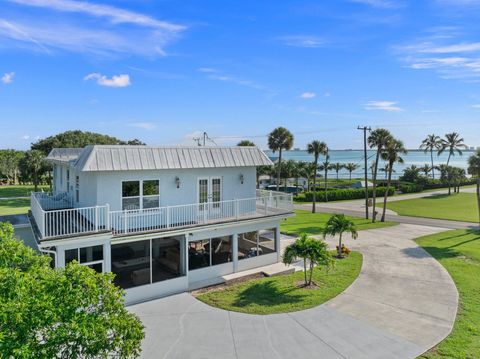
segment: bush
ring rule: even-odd
[[[361,188],[359,189],[328,189],[327,192],[329,201],[347,200],[360,199],[365,198],[365,190]],[[296,200],[300,202],[304,201],[309,202],[313,201],[313,192],[307,192],[303,194],[296,197]],[[316,191],[316,202],[325,202],[325,191]],[[377,187],[377,197],[383,197],[385,193],[386,189],[385,187]],[[392,186],[389,191],[389,197],[395,194],[395,190]],[[372,197],[373,193],[373,189],[369,187],[369,197]]]
[[[401,183],[400,184],[399,188],[402,193],[416,193],[421,192],[425,189],[424,188],[421,184],[411,183],[407,183]]]

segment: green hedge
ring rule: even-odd
[[[399,186],[399,190],[403,193],[418,193],[430,189],[436,189],[447,188],[448,184],[437,179],[433,180],[434,179],[426,179],[417,183],[405,182],[401,182]],[[476,183],[476,179],[468,179],[470,180],[463,181],[460,185],[462,186],[471,185]]]
[[[327,192],[329,201],[347,200],[360,199],[365,198],[365,190],[360,188],[361,189],[329,189]],[[295,197],[296,201],[303,202],[309,202],[313,201],[313,192],[305,192]],[[316,191],[316,202],[326,202],[325,191]],[[385,195],[386,187],[378,187],[377,190],[377,197],[382,197]],[[395,194],[395,190],[392,186],[389,191],[389,197]],[[372,197],[373,189],[369,187],[369,197]]]

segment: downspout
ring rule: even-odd
[[[46,254],[53,254],[54,258],[55,269],[56,267],[57,269],[57,255],[56,251],[39,247],[39,251]]]

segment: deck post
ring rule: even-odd
[[[127,216],[127,210],[124,210],[124,233],[127,234],[128,232],[127,227],[128,223]]]
[[[107,230],[111,230],[110,225],[110,205],[107,203],[105,206],[105,229]]]
[[[167,212],[166,219],[166,227],[169,228],[170,228],[171,219],[170,217],[171,215],[170,206],[167,206],[166,211]]]
[[[239,218],[239,203],[238,199],[235,199],[234,203],[235,207],[235,217],[237,221]]]
[[[232,236],[232,247],[233,271],[234,273],[238,271],[238,234],[236,233],[235,232]]]
[[[97,204],[95,207],[95,222],[94,229],[95,227],[95,232],[98,232],[98,227],[99,215],[98,210],[99,208]]]

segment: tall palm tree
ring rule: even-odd
[[[381,222],[384,222],[386,213],[388,195],[391,184],[392,173],[393,171],[393,167],[395,163],[404,163],[403,158],[399,155],[408,153],[402,141],[392,138],[390,142],[386,146],[383,151],[381,155],[382,159],[387,162],[388,170],[388,176],[386,190],[384,196],[384,201]]]
[[[325,201],[328,202],[328,171],[332,170],[332,165],[329,161],[330,158],[328,154],[328,150],[327,148],[327,153],[325,157],[325,161],[319,166],[319,170],[323,171],[324,173],[324,187],[325,197]]]
[[[37,150],[30,150],[25,153],[24,159],[26,166],[33,176],[32,176],[34,187],[34,191],[37,192],[38,188],[40,174],[45,165],[44,155],[41,151]]]
[[[392,138],[391,134],[387,129],[380,128],[371,132],[368,138],[368,143],[371,148],[375,148],[377,152],[375,158],[373,175],[372,202],[372,212],[373,210],[372,219],[373,224],[376,220],[376,195],[377,181],[378,165],[381,153],[385,147],[389,142]]]
[[[480,222],[480,149],[478,149],[475,153],[470,156],[468,160],[468,171],[472,176],[476,176],[477,181],[476,184],[477,203],[479,214],[479,224]]]
[[[240,141],[237,145],[238,146],[256,146],[252,141],[248,140],[244,140]]]
[[[353,172],[359,168],[361,167],[358,164],[354,163],[347,163],[346,165],[345,163],[345,168],[349,173],[349,178],[351,181],[352,177],[352,172]]]
[[[277,127],[269,134],[268,139],[268,143],[269,149],[273,152],[279,151],[278,167],[277,172],[277,191],[279,191],[280,179],[281,173],[282,151],[291,149],[293,145],[294,137],[292,133],[287,129],[283,127]]]
[[[282,163],[281,167],[281,174],[284,179],[284,183],[285,191],[286,192],[287,183],[289,178],[294,178],[296,175],[297,170],[298,166],[297,165],[297,161],[293,160],[287,160]]]
[[[441,140],[441,146],[438,152],[439,155],[443,153],[444,151],[448,150],[449,156],[448,154],[447,166],[448,166],[452,155],[453,157],[457,152],[462,157],[462,149],[468,149],[467,145],[464,143],[464,139],[460,137],[459,133],[453,132],[445,135],[445,138]]]
[[[384,172],[385,174],[385,180],[387,180],[389,170],[389,166],[388,163],[386,163],[383,165],[385,166],[379,169],[380,172]]]
[[[451,188],[453,176],[453,167],[450,166],[445,164],[441,164],[437,166],[436,165],[436,169],[441,172],[440,173],[440,179],[443,183],[448,185],[448,195],[452,194],[451,193]]]
[[[430,152],[431,160],[432,178],[435,179],[434,165],[433,154],[434,151],[438,151],[442,148],[442,144],[441,139],[440,137],[434,134],[431,134],[426,137],[422,142],[419,149],[423,149],[425,153]]]
[[[343,214],[333,214],[329,219],[323,231],[323,235],[324,239],[327,235],[334,236],[339,235],[339,243],[337,249],[337,254],[339,258],[343,258],[342,243],[342,237],[345,232],[349,232],[354,240],[358,237],[357,228],[353,221],[349,219]]]
[[[336,178],[338,181],[339,177],[339,173],[344,167],[345,169],[345,165],[343,163],[339,163],[337,162],[332,165],[333,170],[335,170],[336,174]]]
[[[312,202],[312,213],[316,213],[316,182],[318,163],[319,158],[320,154],[326,155],[328,150],[326,143],[318,140],[315,140],[307,145],[307,149],[308,153],[313,154],[314,158],[313,185],[314,188]]]

